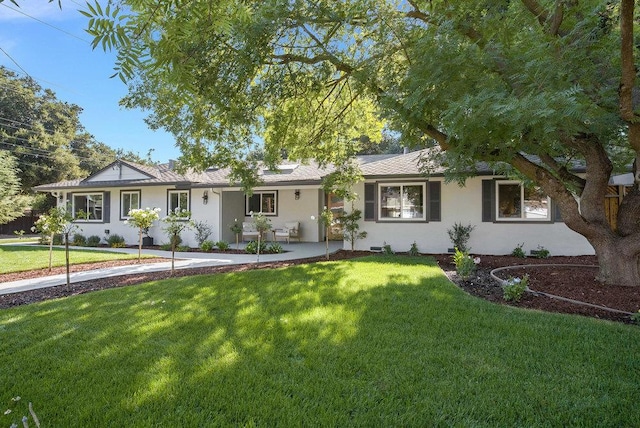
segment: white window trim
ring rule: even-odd
[[[74,221],[81,222],[101,223],[104,221],[105,209],[105,198],[103,192],[87,192],[83,193],[73,193],[71,196],[71,200],[72,212]],[[92,219],[76,218],[76,210],[75,203],[76,197],[83,197],[87,198],[92,195],[96,195],[101,196],[102,200],[102,204],[101,217],[100,219]]]
[[[495,185],[495,221],[498,222],[547,222],[551,221],[551,201],[549,196],[547,196],[547,216],[544,218],[529,218],[525,217],[524,196],[525,187],[522,182],[515,180],[496,180]],[[520,189],[520,217],[518,218],[508,217],[510,218],[500,217],[500,213],[499,209],[500,203],[499,185],[519,185]]]
[[[378,221],[411,222],[424,222],[427,218],[427,183],[423,181],[419,182],[384,182],[378,183],[377,196],[377,213]],[[405,186],[418,186],[422,187],[422,216],[415,218],[406,218],[382,217],[382,187],[399,187],[401,188],[400,192],[402,195],[402,188]],[[401,205],[401,211],[403,209]]]
[[[138,196],[138,209],[141,208],[141,191],[139,190],[122,190],[124,191],[120,191],[120,218],[123,220],[131,218],[128,215],[129,210],[127,210],[126,214],[123,210],[124,208],[124,196],[127,195],[137,194]]]
[[[274,201],[274,213],[261,212],[265,216],[278,216],[278,192],[274,190],[275,191],[257,191],[253,192],[253,195],[260,195],[260,202],[259,204],[262,208],[262,196],[266,194],[267,195],[273,195]],[[245,194],[245,215],[248,216],[252,214],[258,214],[258,212],[250,213],[249,203],[250,197]]]
[[[169,190],[167,193],[167,214],[168,214],[174,210],[176,208],[171,208],[171,196],[172,194],[176,194],[180,195],[182,193],[186,193],[187,197],[186,203],[187,207],[178,207],[181,211],[184,210],[190,211],[190,191],[188,190],[184,190],[180,189],[182,190]],[[180,196],[178,196],[178,204],[180,200]]]

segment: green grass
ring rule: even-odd
[[[373,255],[364,259],[303,265],[281,269],[175,279],[104,291],[0,311],[0,405],[15,410],[7,416],[0,407],[0,427],[19,421],[30,401],[44,426],[530,426],[639,426],[640,328],[573,316],[542,313],[500,306],[470,297],[452,285],[429,259]]]
[[[5,245],[0,245],[0,274],[46,268],[49,266],[49,248],[44,246]],[[78,250],[74,249],[70,251],[70,264],[76,264],[131,259],[137,259],[137,254],[126,254],[107,251],[93,250]],[[59,266],[65,266],[65,252],[64,248],[54,247],[52,263],[54,267]]]
[[[36,243],[40,240],[39,236],[28,236],[30,237],[14,238],[4,238],[0,239],[0,244],[24,243]]]

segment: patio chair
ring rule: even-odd
[[[278,238],[282,238],[286,239],[286,240],[289,245],[291,238],[296,239],[300,242],[299,231],[299,222],[286,222],[284,228],[274,230],[274,241],[278,241]]]
[[[242,225],[242,241],[253,241],[258,239],[259,233],[256,228],[256,226],[254,222],[243,222]]]

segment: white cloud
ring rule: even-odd
[[[60,21],[77,16],[78,5],[68,1],[62,1],[62,8],[59,7],[57,0],[50,2],[47,0],[18,0],[19,7],[14,5],[10,0],[3,0],[0,4],[0,21],[22,21],[36,18],[43,21],[50,22]]]

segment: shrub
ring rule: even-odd
[[[468,242],[469,241],[471,232],[476,228],[470,224],[466,226],[456,222],[451,228],[447,230],[449,236],[452,242],[455,249],[459,250],[464,253],[469,251]]]
[[[390,245],[385,242],[384,243],[382,249],[382,253],[386,255],[393,255],[394,253]]]
[[[64,244],[63,235],[61,234],[55,234],[53,237],[53,245],[62,245]]]
[[[164,251],[171,251],[172,249],[172,247],[171,243],[165,243],[160,245],[160,249]]]
[[[523,249],[524,243],[520,244],[518,244],[514,249],[511,254],[512,256],[520,258],[526,258],[526,255]]]
[[[474,260],[467,252],[460,251],[457,247],[453,258],[457,273],[462,279],[466,280],[472,275],[475,270],[477,262],[479,264],[479,259]],[[475,261],[478,260],[478,262]]]
[[[412,256],[419,256],[419,250],[418,250],[416,242],[414,241],[411,246],[408,252],[409,255]]]
[[[527,274],[521,278],[510,278],[503,287],[503,296],[504,300],[518,302],[521,298],[525,291],[527,287],[529,278]]]
[[[266,251],[269,253],[278,254],[283,252],[284,250],[281,244],[277,242],[272,242],[268,247]]]
[[[225,241],[219,241],[215,243],[215,245],[219,250],[224,251],[228,250],[230,247],[229,243],[228,243]]]
[[[92,235],[87,238],[87,246],[92,247],[96,247],[100,245],[101,239],[100,237],[96,235]]]
[[[550,257],[550,251],[543,246],[539,245],[538,246],[537,248],[533,253],[537,259],[544,259]]]
[[[637,324],[640,324],[640,309],[639,311],[635,313],[632,315],[631,316],[632,321]]]
[[[110,234],[106,239],[106,241],[109,247],[114,248],[120,248],[125,247],[125,238],[117,234]]]
[[[257,241],[251,241],[246,245],[245,250],[245,252],[251,254],[256,254],[258,249],[258,245]],[[265,250],[267,245],[263,240],[262,242],[261,240],[259,250],[260,248],[260,253],[263,253]]]
[[[81,234],[77,233],[75,235],[74,233],[72,240],[72,244],[76,246],[86,246],[87,244],[87,240],[85,236]]]
[[[191,250],[191,248],[189,246],[185,245],[179,245],[181,246],[177,246],[175,250],[178,252],[187,252]]]
[[[202,251],[208,252],[212,250],[213,250],[215,245],[213,241],[209,240],[204,240],[199,246]]]
[[[194,221],[192,225],[195,232],[195,236],[199,246],[201,247],[204,242],[208,240],[209,236],[212,234],[213,230],[212,226],[207,223],[203,221]]]

